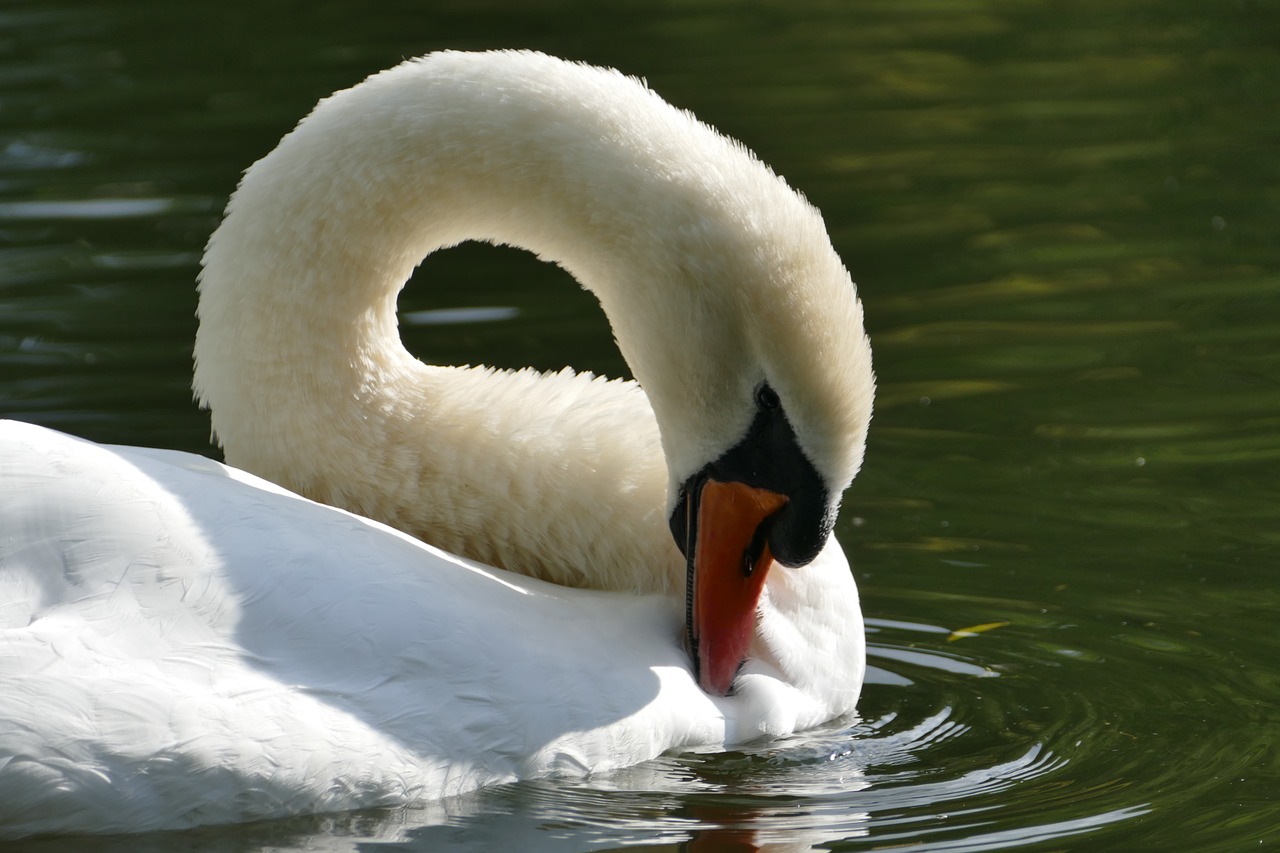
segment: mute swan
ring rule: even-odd
[[[201,279],[194,387],[232,467],[175,451],[99,446],[24,423],[0,424],[0,833],[141,831],[409,802],[540,775],[608,770],[684,747],[720,745],[807,728],[854,710],[865,666],[862,621],[848,562],[830,534],[840,497],[861,464],[874,384],[860,305],[818,213],[751,154],[622,74],[526,52],[440,53],[410,61],[325,100],[244,177],[207,249]],[[638,384],[574,374],[423,365],[405,351],[396,333],[396,294],[424,255],[469,238],[521,246],[565,268],[599,298]]]

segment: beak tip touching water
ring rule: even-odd
[[[788,502],[785,495],[735,482],[725,483],[708,479],[702,486],[697,501],[696,538],[690,561],[689,583],[691,592],[688,633],[690,651],[699,685],[710,695],[728,695],[737,674],[748,654],[755,627],[756,607],[773,560],[767,541],[768,519]]]

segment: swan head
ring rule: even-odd
[[[833,501],[820,474],[801,449],[776,393],[767,383],[756,390],[757,411],[746,433],[730,449],[698,470],[681,485],[670,519],[672,534],[687,560],[686,601],[686,637],[696,676],[705,690],[718,695],[727,694],[750,646],[758,600],[773,562],[796,569],[812,561],[824,547],[833,526],[838,495]]]
[[[754,632],[757,605],[773,563],[799,572],[824,549],[832,532],[842,492],[850,480],[826,477],[804,448],[796,428],[771,385],[763,381],[753,390],[751,421],[727,449],[698,468],[678,483],[669,517],[671,533],[686,560],[686,640],[698,682],[709,693],[726,696],[748,654]],[[855,420],[849,427],[848,440],[861,449],[866,423]],[[870,412],[869,396],[865,411]]]
[[[843,493],[861,466],[874,395],[871,353],[854,284],[832,246],[820,214],[773,173],[739,149],[741,171],[731,181],[742,195],[741,204],[721,206],[689,228],[667,222],[665,246],[679,246],[661,304],[613,312],[615,337],[655,410],[668,470],[668,520],[671,533],[686,562],[686,639],[700,684],[709,694],[728,694],[752,641],[759,599],[773,563],[799,572],[828,545]]]

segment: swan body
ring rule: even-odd
[[[29,424],[0,420],[0,512],[7,533],[0,550],[0,837],[55,832],[134,832],[408,803],[526,778],[608,771],[684,747],[705,747],[791,733],[853,709],[862,675],[861,621],[852,576],[838,546],[803,570],[824,577],[822,586],[780,587],[761,607],[759,653],[745,666],[733,697],[710,697],[698,687],[679,641],[680,613],[669,597],[573,589],[494,569],[446,553],[378,523],[304,499],[246,473],[194,455],[173,451],[101,446]],[[791,657],[797,625],[832,659],[820,668]]]
[[[750,154],[623,75],[528,53],[436,54],[404,64],[322,102],[278,148],[248,171],[207,251],[200,287],[195,387],[232,467],[176,451],[100,446],[31,425],[0,421],[0,835],[153,830],[413,802],[518,779],[609,770],[680,748],[712,747],[789,733],[854,711],[864,672],[864,637],[853,576],[830,530],[841,494],[860,466],[874,384],[858,299],[815,211]],[[396,336],[395,295],[423,255],[467,238],[514,244],[562,265],[599,297],[638,384],[575,374],[421,365]]]

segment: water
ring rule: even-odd
[[[0,412],[100,440],[208,451],[208,421],[189,401],[197,258],[241,169],[261,155],[321,96],[405,57],[441,47],[523,46],[621,67],[751,146],[821,207],[864,296],[881,388],[865,469],[848,495],[838,532],[855,566],[869,619],[872,670],[858,722],[726,755],[681,755],[587,782],[522,784],[416,809],[313,818],[119,842],[120,849],[352,848],[365,840],[429,850],[1134,849],[1234,850],[1280,843],[1280,594],[1274,581],[1280,540],[1280,246],[1278,242],[1280,19],[1267,2],[776,2],[741,8],[701,0],[666,6],[565,3],[315,3],[299,16],[275,3],[11,0],[0,9]],[[558,272],[514,251],[469,245],[429,260],[401,301],[405,339],[425,359],[625,373],[596,305]]]

